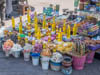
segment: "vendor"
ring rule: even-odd
[[[0,0],[0,20],[1,18],[0,23],[1,24],[0,27],[2,25],[3,26],[4,25],[5,15],[5,10],[6,4],[6,0]]]

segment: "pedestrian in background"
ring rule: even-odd
[[[5,22],[4,24],[5,16],[5,12],[6,4],[6,0],[0,0],[0,22],[1,26],[4,26]]]
[[[6,0],[6,16],[7,18],[11,18],[12,14],[11,16],[13,9],[12,4],[12,0]]]

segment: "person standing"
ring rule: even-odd
[[[4,23],[5,17],[5,12],[6,4],[6,0],[0,0],[0,17],[1,21],[0,19],[0,23],[2,26],[6,23]]]
[[[11,18],[11,16],[13,9],[12,4],[12,0],[6,0],[6,5],[7,3],[6,8],[6,16],[7,18]]]

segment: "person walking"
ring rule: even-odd
[[[7,18],[11,18],[11,16],[13,9],[12,4],[12,0],[6,0],[6,16]]]
[[[0,22],[1,26],[4,26],[5,22],[4,24],[5,16],[5,12],[6,4],[6,0],[0,0]]]

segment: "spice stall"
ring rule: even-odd
[[[66,75],[70,75],[72,72],[72,68],[73,68],[77,70],[82,70],[86,67],[84,67],[85,63],[89,63],[88,64],[93,62],[94,55],[96,50],[100,49],[100,42],[99,29],[100,31],[98,24],[99,19],[90,15],[84,15],[74,14],[74,12],[69,11],[69,14],[67,14],[59,15],[59,10],[56,10],[56,13],[51,14],[51,12],[55,12],[52,7],[50,7],[48,8],[43,10],[45,11],[41,14],[37,14],[36,12],[31,15],[29,10],[28,9],[27,20],[23,22],[21,16],[19,19],[20,22],[17,24],[15,24],[15,20],[13,16],[12,19],[12,25],[10,26],[6,26],[2,28],[1,27],[0,35],[1,33],[0,40],[0,44],[5,54],[5,56],[10,58],[10,55],[12,55],[16,58],[19,58],[21,53],[23,54],[24,60],[26,62],[31,61],[30,58],[31,57],[33,66],[39,66],[40,62],[43,70],[48,70],[50,65],[51,70],[56,71],[60,71],[64,73]],[[83,8],[83,6],[79,8],[82,10]],[[78,1],[79,3],[79,0],[75,0],[76,2]],[[81,3],[82,0],[80,0]],[[97,38],[94,37],[97,36]],[[41,62],[38,61],[41,60]],[[49,18],[49,22],[48,20]]]

